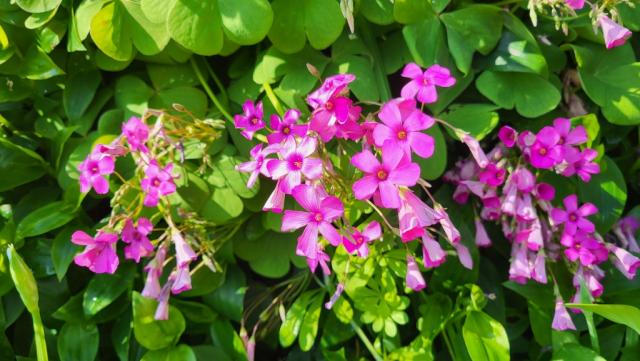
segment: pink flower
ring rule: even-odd
[[[344,290],[344,285],[343,283],[339,283],[336,288],[336,290],[330,299],[326,304],[325,302],[325,308],[330,310],[337,301],[343,292]]]
[[[127,259],[131,259],[138,263],[141,257],[147,257],[153,252],[154,248],[147,236],[153,229],[152,223],[146,218],[140,217],[135,227],[131,218],[127,219],[124,227],[122,231],[122,239],[127,245],[124,250],[125,256]]]
[[[267,166],[266,157],[271,154],[275,153],[277,150],[277,146],[269,146],[264,149],[262,144],[259,144],[251,149],[250,154],[253,160],[239,164],[235,168],[237,171],[251,173],[247,183],[247,187],[250,188],[254,185],[259,175],[262,174],[266,176],[270,176]]]
[[[605,246],[600,243],[599,241],[592,237],[583,233],[581,233],[574,237],[570,245],[569,243],[569,248],[565,249],[564,254],[570,261],[574,262],[579,260],[580,264],[584,266],[591,266],[605,261],[608,256],[608,252]],[[566,242],[563,243],[567,246]]]
[[[572,320],[570,315],[567,310],[561,297],[557,297],[555,307],[555,311],[552,323],[552,328],[559,331],[572,330],[577,330]]]
[[[157,298],[158,304],[154,317],[155,320],[167,320],[169,316],[169,308],[170,286],[170,281],[162,289],[160,293]]]
[[[498,136],[502,143],[508,148],[510,148],[514,146],[517,140],[518,133],[511,127],[507,126],[503,126],[499,131]]]
[[[637,231],[640,227],[640,220],[634,216],[626,216],[619,220],[614,227],[614,231],[623,244],[628,249],[633,252],[640,253],[640,247],[636,239],[636,235]]]
[[[243,105],[243,115],[234,115],[234,124],[236,128],[243,129],[241,133],[247,139],[251,140],[255,132],[264,128],[265,125],[263,121],[263,105],[261,101],[255,104],[251,100],[247,100]]]
[[[438,242],[429,235],[425,233],[422,237],[423,265],[424,263],[425,268],[434,268],[440,266],[446,259],[446,254]]]
[[[554,127],[546,126],[539,131],[535,138],[535,142],[530,149],[529,159],[532,166],[542,169],[550,169],[559,162],[562,160],[562,148],[557,146],[560,140],[560,136]]]
[[[328,275],[332,273],[328,265],[328,263],[330,260],[329,256],[321,249],[317,249],[315,252],[315,257],[312,258],[307,256],[306,260],[311,272],[314,273],[318,265],[322,268],[323,274]]]
[[[308,104],[314,109],[311,116],[310,129],[318,133],[323,141],[327,142],[335,136],[337,131],[336,124],[343,125],[349,121],[354,123],[360,115],[361,109],[359,106],[353,106],[353,101],[346,96],[348,92],[347,85],[355,79],[355,76],[348,74],[339,74],[326,79],[322,86],[307,97]],[[341,129],[345,131],[348,133],[348,129]],[[344,133],[343,136],[347,137]]]
[[[420,174],[420,169],[418,165],[410,161],[401,149],[388,144],[383,147],[382,154],[382,165],[378,160],[370,151],[366,150],[356,154],[352,157],[351,162],[354,166],[361,170],[365,175],[353,184],[353,191],[356,198],[362,200],[370,198],[378,189],[382,206],[388,208],[398,208],[401,204],[398,187],[401,186],[412,186],[416,184]]]
[[[197,258],[197,256],[189,244],[184,238],[181,233],[177,229],[173,228],[171,232],[172,240],[175,248],[176,258],[176,262],[179,267],[181,266],[188,265],[189,263]]]
[[[615,257],[612,258],[613,263],[623,275],[629,279],[634,279],[638,268],[640,268],[640,259],[624,249],[613,245],[609,245],[609,248]]]
[[[486,155],[482,149],[477,139],[466,133],[461,133],[463,134],[458,134],[459,138],[466,144],[470,151],[473,157],[480,168],[485,168],[489,162]]]
[[[535,193],[540,200],[549,201],[553,200],[555,197],[555,188],[551,185],[547,183],[542,182],[537,184],[536,183],[535,192]]]
[[[607,49],[610,49],[619,46],[623,45],[626,41],[632,34],[628,29],[615,22],[605,15],[600,15],[598,18],[598,22],[603,32],[605,44]]]
[[[308,125],[298,125],[297,122],[300,116],[300,111],[296,109],[289,109],[285,114],[282,120],[278,115],[274,114],[271,116],[270,125],[274,132],[266,136],[269,144],[281,143],[284,140],[294,136],[303,137],[307,134]]]
[[[432,225],[436,223],[439,216],[433,209],[426,204],[409,189],[401,189],[400,192],[401,203],[398,214],[400,232],[402,241],[407,242],[424,235],[425,231],[424,228]]]
[[[598,152],[589,148],[581,150],[573,149],[565,153],[565,159],[568,163],[561,175],[570,176],[576,174],[585,182],[589,182],[591,178],[592,174],[598,174],[600,171],[600,165],[592,161],[598,156]]]
[[[434,141],[432,137],[422,132],[435,124],[433,119],[416,108],[416,102],[412,99],[395,99],[384,104],[378,116],[384,122],[376,126],[373,133],[374,142],[378,147],[382,147],[386,142],[405,151],[406,154],[410,156],[412,150],[421,157],[428,158],[432,156],[434,151]]]
[[[285,194],[282,190],[283,187],[280,185],[283,183],[283,179],[278,180],[274,189],[269,197],[265,203],[262,210],[265,211],[270,211],[275,213],[279,213],[283,211],[285,199]]]
[[[473,267],[473,261],[468,248],[460,242],[458,243],[453,244],[454,248],[456,249],[459,260],[464,267],[468,269],[472,269]]]
[[[148,138],[149,134],[149,129],[147,125],[137,117],[131,117],[127,122],[123,124],[122,129],[122,133],[128,142],[129,146],[132,151],[139,151],[144,153],[148,153],[148,149],[145,144]]]
[[[571,123],[570,119],[564,118],[556,118],[553,123],[554,128],[560,137],[558,143],[560,145],[578,145],[588,142],[588,137],[585,128],[581,125],[576,126],[575,128],[571,129]]]
[[[575,235],[578,229],[588,233],[595,232],[595,225],[585,217],[587,217],[598,212],[596,206],[591,203],[586,203],[578,208],[578,202],[577,195],[573,194],[564,198],[563,203],[566,209],[554,208],[551,212],[551,217],[555,224],[564,224],[563,239],[565,235],[571,236]]]
[[[174,294],[178,294],[192,289],[190,272],[188,264],[183,264],[178,266],[176,270],[174,270],[170,277],[173,281],[171,291]]]
[[[506,173],[505,169],[498,166],[494,163],[490,163],[479,173],[479,180],[484,183],[492,187],[496,187],[500,185],[504,182]]]
[[[96,147],[96,151],[103,157],[107,156],[111,156],[116,157],[125,155],[129,151],[125,147],[119,144],[110,145],[100,144]]]
[[[279,153],[282,159],[272,159],[267,162],[267,168],[271,177],[276,180],[282,179],[280,186],[283,192],[290,194],[293,188],[301,183],[303,174],[306,179],[312,180],[320,178],[323,172],[323,168],[322,161],[318,158],[309,157],[315,152],[317,143],[316,139],[311,137],[305,137],[298,145],[294,138],[288,138],[281,147]]]
[[[153,260],[144,268],[147,273],[145,285],[141,293],[144,296],[150,298],[158,298],[161,292],[161,288],[159,280],[162,273],[167,251],[166,247],[161,246],[157,251],[155,256]]]
[[[531,271],[529,263],[528,252],[527,247],[520,243],[514,243],[511,250],[511,256],[509,272],[509,279],[516,282],[522,284],[526,284],[527,280],[531,278]]]
[[[368,244],[381,237],[381,228],[379,223],[375,221],[371,221],[361,232],[354,228],[352,235],[343,237],[342,243],[346,250],[351,254],[357,251],[359,257],[366,258],[369,252]]]
[[[329,77],[323,82],[322,86],[307,96],[307,102],[314,110],[324,105],[332,98],[338,95],[345,93],[348,85],[357,78],[351,74],[337,74]]]
[[[585,0],[565,0],[566,4],[573,9],[576,10],[582,9],[584,6]]]
[[[405,66],[402,72],[402,77],[412,79],[401,89],[401,96],[406,99],[412,99],[415,97],[420,103],[433,103],[437,101],[438,97],[436,87],[452,87],[456,82],[455,78],[451,76],[449,69],[438,65],[433,65],[423,72],[421,68],[416,63],[410,63]]]
[[[492,243],[482,222],[480,218],[476,216],[475,221],[475,227],[476,231],[475,236],[475,244],[479,247],[487,247],[491,246]]]
[[[533,279],[539,283],[544,284],[548,283],[547,282],[546,269],[545,256],[544,252],[540,251],[535,255],[535,259],[533,261],[533,266],[531,270],[531,275]]]
[[[314,259],[315,260],[318,246],[317,241],[319,231],[334,247],[338,245],[342,242],[342,238],[338,232],[331,223],[342,215],[344,211],[344,207],[339,199],[333,196],[322,196],[315,188],[309,185],[299,185],[293,189],[292,195],[305,211],[285,210],[282,221],[281,231],[284,232],[290,231],[305,227],[304,231],[298,239],[296,254]]]
[[[112,174],[115,169],[115,162],[113,156],[106,156],[97,152],[93,152],[77,167],[80,172],[79,179],[81,192],[88,192],[92,187],[99,194],[107,194],[109,190],[109,184],[106,176]]]
[[[157,206],[160,196],[165,196],[173,193],[177,190],[171,173],[174,164],[170,163],[163,168],[160,168],[156,160],[152,160],[145,170],[145,178],[142,179],[141,184],[141,188],[146,194],[144,201],[144,205],[148,207],[153,207]]]
[[[435,210],[438,215],[438,220],[444,231],[447,238],[451,244],[455,244],[459,243],[461,237],[459,231],[451,221],[448,214],[444,208],[439,204],[435,204]]]
[[[406,286],[416,292],[421,290],[426,287],[426,283],[413,256],[407,255],[407,265],[406,282]]]
[[[76,231],[71,235],[71,240],[74,244],[86,246],[85,250],[74,257],[74,261],[77,265],[88,268],[95,273],[106,273],[113,274],[116,270],[119,264],[119,260],[115,250],[115,244],[118,240],[118,234],[98,232],[95,238],[82,231]]]

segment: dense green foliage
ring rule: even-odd
[[[296,234],[280,232],[280,215],[259,212],[274,185],[268,182],[247,190],[247,176],[234,170],[253,146],[228,122],[246,99],[263,98],[266,115],[277,112],[265,91],[288,107],[306,108],[303,97],[320,84],[307,68],[310,63],[323,76],[348,72],[358,76],[350,89],[360,102],[382,102],[399,93],[401,68],[410,61],[425,67],[436,63],[450,68],[458,83],[441,91],[439,101],[426,107],[431,113],[490,143],[499,124],[536,131],[560,115],[586,127],[592,147],[599,151],[602,170],[589,184],[551,178],[560,195],[575,193],[600,208],[594,222],[603,235],[626,213],[638,214],[639,184],[640,65],[637,61],[638,37],[608,51],[586,15],[570,19],[567,34],[556,29],[553,17],[539,14],[537,27],[532,26],[526,2],[506,1],[496,4],[441,0],[82,0],[0,0],[0,296],[0,359],[34,359],[48,353],[49,360],[246,360],[244,339],[255,327],[256,359],[308,359],[473,360],[636,360],[640,354],[640,278],[630,281],[608,267],[602,304],[579,305],[585,314],[574,317],[578,331],[551,331],[554,303],[552,286],[508,281],[508,244],[497,228],[488,230],[496,246],[483,251],[470,247],[475,266],[470,272],[453,259],[428,275],[426,290],[416,293],[404,288],[405,254],[386,239],[373,249],[369,258],[351,261],[342,247],[333,255],[332,266],[346,290],[331,311],[322,307],[337,285],[310,273],[303,258],[295,255]],[[196,119],[227,119],[227,128],[213,142],[185,144],[186,164],[171,204],[195,212],[218,232],[211,245],[218,273],[201,266],[193,276],[193,289],[171,299],[168,321],[154,321],[156,302],[139,295],[144,283],[143,264],[123,263],[114,275],[96,275],[71,263],[80,248],[69,241],[74,229],[93,230],[110,212],[109,198],[79,192],[77,168],[94,144],[107,143],[120,133],[121,124],[132,115],[141,115],[147,108],[162,109],[181,117],[187,109]],[[462,233],[464,244],[474,244],[474,211],[451,202],[452,187],[436,180],[465,153],[452,133],[436,125],[428,131],[436,139],[436,154],[419,164]],[[640,10],[621,3],[617,6],[626,27],[640,31]],[[554,273],[570,295],[571,281],[568,271],[559,265]],[[355,220],[373,211],[347,205],[347,216]],[[201,158],[212,166],[204,172],[195,171]]]

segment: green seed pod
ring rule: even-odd
[[[22,258],[15,249],[13,245],[9,245],[7,249],[7,256],[9,260],[9,266],[12,279],[19,294],[28,311],[31,313],[39,313],[38,300],[38,291],[36,282],[32,272]]]

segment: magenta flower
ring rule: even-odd
[[[607,50],[608,49],[623,45],[626,41],[633,34],[628,29],[619,24],[615,22],[605,15],[600,15],[598,18],[598,22],[603,32],[604,39]]]
[[[412,79],[401,89],[401,97],[407,99],[412,99],[415,97],[420,103],[433,103],[437,101],[438,97],[436,87],[452,87],[456,82],[455,78],[451,76],[449,69],[438,65],[433,65],[423,72],[421,68],[416,63],[410,63],[405,66],[402,72],[402,77]]]
[[[444,208],[440,204],[436,204],[435,207],[436,214],[438,215],[438,220],[444,231],[446,236],[450,243],[454,245],[459,243],[461,237],[459,231],[451,221],[448,214]]]
[[[409,189],[401,189],[400,194],[401,203],[398,214],[400,232],[402,241],[407,242],[422,236],[425,234],[425,227],[429,227],[437,222],[439,215],[430,207],[426,204]]]
[[[536,195],[540,200],[549,201],[553,200],[555,197],[555,187],[547,183],[542,182],[535,185],[535,193]]]
[[[170,276],[173,282],[171,288],[171,292],[174,294],[178,294],[192,289],[190,272],[188,263],[183,265],[179,265],[173,272]]]
[[[329,256],[321,249],[316,249],[314,258],[308,257],[306,259],[308,265],[310,269],[311,273],[314,273],[318,265],[320,265],[324,275],[330,275],[331,273],[328,263],[330,260]]]
[[[539,283],[543,284],[547,284],[546,267],[546,261],[545,263],[546,258],[544,252],[540,251],[542,252],[538,252],[533,261],[533,266],[531,270],[531,275],[533,279]]]
[[[539,131],[535,138],[535,142],[530,149],[529,159],[532,166],[542,169],[550,169],[555,165],[562,160],[562,147],[557,146],[560,140],[560,136],[554,127],[546,126]]]
[[[352,255],[356,251],[359,257],[366,258],[369,253],[368,244],[381,237],[381,228],[379,223],[375,221],[372,221],[361,231],[354,229],[351,235],[343,237],[342,243],[346,250]]]
[[[361,113],[361,107],[353,105],[353,101],[345,96],[339,96],[330,99],[324,104],[313,111],[310,121],[310,129],[316,132],[320,137],[323,142],[329,142],[336,134],[340,128],[340,135],[344,138],[350,138],[349,133],[353,132],[354,128],[354,122],[357,126],[357,121]]]
[[[555,311],[552,323],[552,328],[559,331],[572,330],[577,330],[572,320],[570,315],[567,310],[561,297],[557,297],[555,307]]]
[[[337,74],[329,77],[323,82],[322,86],[307,96],[307,103],[314,109],[321,107],[327,103],[331,99],[346,92],[348,85],[357,78],[351,74]]]
[[[150,163],[145,170],[145,178],[142,179],[141,186],[146,195],[144,201],[144,205],[148,207],[153,207],[157,206],[160,196],[165,196],[173,193],[177,190],[171,173],[174,165],[170,163],[163,168],[160,168],[156,160],[151,160]]]
[[[119,144],[111,145],[99,144],[96,148],[97,153],[98,153],[103,157],[107,156],[111,156],[116,157],[125,155],[128,151],[127,148]]]
[[[118,267],[119,261],[115,248],[115,244],[118,240],[118,234],[98,232],[95,238],[82,231],[76,231],[71,235],[71,240],[74,244],[86,246],[85,250],[74,257],[74,262],[80,266],[89,268],[93,273],[106,273],[113,274]]]
[[[580,125],[576,126],[575,128],[571,129],[571,123],[570,119],[564,118],[556,118],[553,123],[554,128],[560,137],[558,143],[560,145],[579,145],[584,143],[588,141],[588,137],[584,126]]]
[[[473,157],[480,168],[485,168],[489,162],[486,155],[482,149],[477,139],[466,133],[459,135],[460,139],[466,144],[470,151]]]
[[[605,261],[608,256],[608,251],[604,245],[594,238],[584,233],[580,233],[574,237],[568,248],[564,250],[564,254],[570,261],[574,262],[579,261],[582,266],[591,266]],[[567,240],[562,244],[568,245]]]
[[[640,259],[624,249],[613,245],[609,245],[610,250],[614,256],[612,259],[613,263],[624,276],[631,280],[635,278],[637,270],[640,266]]]
[[[406,286],[416,292],[421,290],[426,287],[426,283],[419,269],[418,265],[413,257],[407,254],[407,265],[406,282]]]
[[[306,136],[308,128],[308,125],[298,125],[297,122],[301,114],[299,110],[295,109],[289,109],[282,119],[276,114],[271,115],[270,125],[274,132],[266,136],[269,144],[274,144],[279,143],[291,137],[297,136],[302,138]]]
[[[522,284],[526,284],[527,280],[531,278],[531,272],[529,264],[528,253],[527,247],[523,244],[519,243],[513,243],[511,251],[511,256],[509,272],[509,279],[516,282]]]
[[[250,188],[254,185],[259,175],[262,174],[266,176],[270,176],[267,166],[266,157],[271,154],[275,153],[277,150],[277,146],[267,146],[264,150],[262,144],[258,144],[251,149],[250,155],[253,160],[239,164],[234,168],[238,171],[247,173],[251,173],[247,182],[247,187]]]
[[[382,206],[388,208],[399,208],[401,204],[398,186],[412,186],[416,184],[420,175],[420,170],[419,166],[408,159],[402,150],[389,144],[383,147],[382,154],[382,165],[378,160],[370,151],[366,150],[356,154],[352,157],[351,162],[354,166],[361,170],[365,175],[353,184],[353,191],[356,198],[362,200],[370,198],[378,189]]]
[[[564,224],[563,239],[565,234],[571,236],[575,235],[578,230],[582,230],[584,232],[591,233],[595,231],[595,227],[593,223],[585,218],[598,212],[596,206],[591,203],[585,203],[578,208],[578,202],[577,195],[573,194],[564,198],[563,203],[566,209],[554,208],[551,212],[551,218],[556,225]]]
[[[166,247],[161,246],[157,251],[155,256],[153,260],[147,264],[144,269],[147,273],[147,277],[145,283],[145,285],[141,293],[144,296],[150,298],[158,298],[161,292],[161,288],[159,280],[162,273],[165,260],[166,259],[167,249]]]
[[[80,172],[79,178],[80,186],[80,191],[84,193],[89,191],[92,187],[99,194],[107,194],[109,190],[109,184],[106,176],[112,174],[115,169],[115,162],[113,156],[106,156],[97,152],[93,152],[88,155],[88,157],[77,167]]]
[[[506,174],[505,170],[494,163],[490,163],[479,173],[479,180],[484,183],[490,186],[495,187],[499,186],[504,182]]]
[[[149,134],[149,129],[147,125],[140,118],[136,117],[131,117],[127,122],[123,124],[122,129],[122,133],[128,142],[129,146],[132,151],[139,151],[144,153],[148,153],[148,149],[145,144],[148,138]]]
[[[298,239],[296,254],[314,259],[316,258],[318,246],[317,241],[319,231],[333,246],[339,245],[342,241],[342,237],[331,223],[342,215],[344,211],[343,205],[339,199],[333,196],[323,196],[313,187],[309,185],[298,185],[292,190],[292,195],[305,211],[285,210],[282,221],[281,231],[284,232],[290,231],[305,227],[304,231]]]
[[[318,158],[309,157],[315,152],[317,143],[316,139],[311,137],[305,137],[298,145],[293,137],[287,139],[280,149],[279,153],[282,159],[272,159],[267,162],[267,169],[270,175],[275,180],[283,179],[280,185],[283,192],[290,194],[293,188],[301,183],[303,174],[306,179],[313,180],[322,177],[323,169],[322,161]]]
[[[475,227],[476,231],[475,236],[475,244],[479,247],[487,247],[491,246],[492,243],[482,222],[480,218],[476,216],[475,221]]]
[[[140,217],[137,222],[137,226],[134,226],[132,219],[128,218],[122,231],[122,240],[129,245],[124,248],[125,258],[134,260],[138,263],[141,257],[147,257],[153,252],[154,248],[147,236],[150,234],[153,229],[152,223],[146,218]]]
[[[429,235],[425,233],[422,237],[423,265],[427,268],[434,268],[440,266],[446,259],[446,254],[438,242]]]
[[[459,243],[461,242],[453,244],[453,245],[457,252],[457,257],[458,255],[459,260],[464,267],[468,269],[473,269],[473,261],[469,251],[467,247],[461,243]]]
[[[434,151],[434,139],[430,136],[422,132],[435,124],[433,119],[416,108],[416,102],[412,99],[395,99],[384,104],[378,116],[384,122],[376,126],[373,133],[373,138],[375,143],[378,147],[382,147],[386,142],[405,151],[406,155],[410,155],[412,150],[421,157],[426,158],[431,157]]]
[[[566,4],[573,9],[576,10],[582,9],[584,6],[585,0],[565,0]]]
[[[498,136],[502,143],[508,148],[509,148],[513,147],[516,143],[518,135],[517,131],[511,127],[507,126],[503,126],[499,131]]]
[[[270,211],[275,213],[279,213],[283,211],[285,199],[286,194],[282,190],[283,187],[281,185],[283,182],[283,178],[277,181],[274,189],[269,197],[265,203],[262,210],[265,211]]]
[[[177,229],[173,228],[171,232],[172,240],[174,245],[176,257],[176,262],[179,267],[181,266],[188,265],[189,263],[197,258],[197,256],[189,244],[182,235]]]
[[[636,235],[637,231],[640,227],[640,220],[633,216],[626,216],[619,220],[614,227],[614,231],[618,236],[623,244],[628,249],[633,252],[640,253],[640,247],[636,239]]]
[[[170,287],[170,283],[167,283],[162,289],[160,293],[156,299],[158,301],[158,305],[155,312],[154,317],[155,320],[167,320],[169,316],[169,307]]]
[[[574,149],[565,152],[565,159],[568,164],[561,174],[565,176],[571,176],[575,174],[585,182],[589,182],[593,174],[597,174],[600,172],[600,168],[599,164],[592,161],[598,156],[598,152],[590,148],[586,148],[581,151]]]
[[[234,124],[236,128],[242,129],[241,134],[247,139],[251,140],[255,132],[263,129],[265,125],[263,121],[263,105],[261,101],[255,104],[251,100],[247,100],[243,105],[243,115],[234,115]]]

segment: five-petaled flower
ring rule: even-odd
[[[98,232],[95,239],[83,231],[76,231],[71,235],[71,240],[74,244],[86,246],[85,250],[74,257],[74,261],[77,265],[89,268],[93,273],[114,273],[118,267],[119,261],[115,248],[115,245],[118,240],[118,235],[114,233]]]

